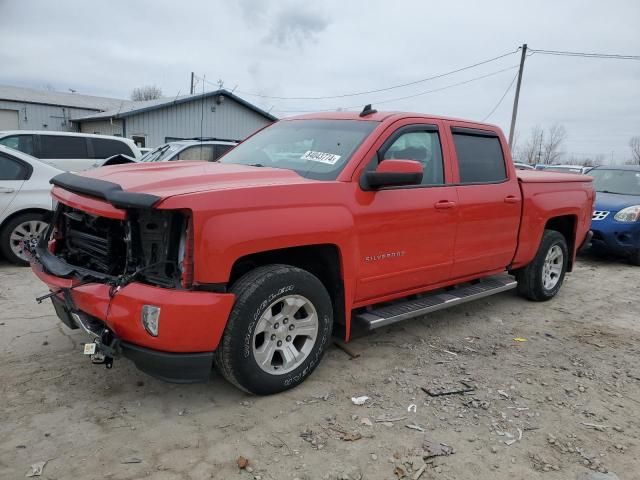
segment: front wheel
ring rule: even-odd
[[[531,300],[538,301],[545,301],[554,297],[561,288],[567,269],[569,257],[567,244],[565,238],[561,233],[551,230],[545,230],[538,251],[530,264],[515,273],[518,284],[518,293]]]
[[[262,395],[277,393],[294,387],[307,378],[319,363],[330,341],[333,321],[331,297],[319,279],[307,271],[287,265],[270,265],[258,268],[246,274],[235,283],[230,291],[236,295],[236,301],[228,320],[223,336],[214,357],[214,362],[217,369],[225,378],[238,387],[250,393]]]

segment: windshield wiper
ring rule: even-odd
[[[159,147],[154,151],[149,153],[149,157],[143,160],[141,158],[141,161],[148,162],[155,162],[170,146],[170,144],[166,144],[166,145]]]
[[[247,166],[260,167],[264,167],[264,165],[259,163],[254,163],[256,164],[250,164]]]
[[[611,191],[607,190],[597,190],[597,192],[603,193],[614,194],[625,195],[624,193]]]

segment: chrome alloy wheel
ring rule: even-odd
[[[24,261],[28,260],[24,250],[24,242],[26,241],[35,246],[41,234],[45,232],[48,224],[46,222],[37,220],[29,220],[17,225],[11,233],[9,239],[11,251],[19,258]]]
[[[260,368],[269,374],[278,375],[285,374],[295,369],[302,364],[311,352],[316,342],[319,326],[317,310],[308,299],[300,295],[287,295],[275,301],[265,309],[257,324],[253,334],[252,343],[253,356]]]
[[[550,248],[544,260],[542,277],[543,281],[543,285],[546,290],[552,290],[558,283],[562,274],[564,262],[564,255],[561,246],[555,245]]]

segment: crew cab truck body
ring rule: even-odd
[[[316,368],[333,334],[349,339],[355,322],[370,328],[517,286],[520,294],[533,300],[548,300],[556,294],[589,230],[594,199],[590,176],[515,170],[503,135],[498,127],[466,121],[408,113],[379,113],[369,110],[361,114],[341,113],[310,115],[280,121],[255,134],[215,163],[189,162],[105,167],[78,175],[66,173],[55,178],[52,192],[59,205],[48,232],[32,252],[32,270],[48,285],[57,314],[69,327],[81,327],[94,338],[94,361],[110,361],[122,354],[147,373],[171,381],[196,381],[208,378],[212,364],[230,381],[249,392],[266,395],[298,385]]]

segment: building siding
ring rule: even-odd
[[[5,100],[0,100],[0,110],[13,110],[18,111],[19,130],[40,130],[63,131],[78,131],[77,126],[72,123],[69,119],[93,114],[97,112],[97,109],[90,110],[90,109],[75,108],[20,102]]]
[[[263,116],[227,97],[218,105],[214,96],[203,99],[169,106],[125,117],[126,137],[139,136],[145,136],[145,147],[155,147],[164,143],[167,138],[177,138],[210,137],[242,140],[257,130],[272,122]],[[82,131],[90,133],[98,132],[109,135],[116,133],[122,133],[121,123],[118,131],[113,130],[114,126],[107,120],[93,121],[80,121]]]
[[[107,135],[123,136],[122,120],[116,119],[111,120],[105,120],[89,122],[84,122],[80,124],[80,132],[85,133]]]

